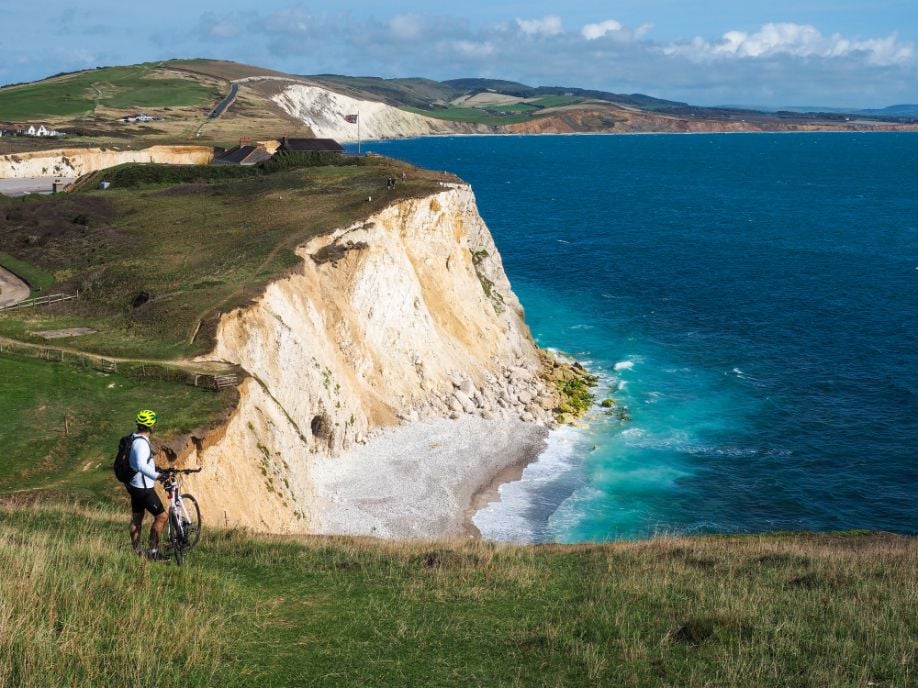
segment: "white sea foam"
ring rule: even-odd
[[[614,371],[630,370],[634,368],[634,361],[630,360],[624,360],[626,361],[621,361],[614,364]]]
[[[528,543],[539,540],[545,524],[533,519],[533,512],[547,508],[540,496],[553,484],[561,482],[577,465],[579,456],[584,454],[589,440],[586,431],[567,426],[550,433],[546,448],[535,462],[526,467],[519,481],[502,484],[498,490],[501,499],[486,506],[475,514],[472,521],[486,540]]]
[[[753,376],[748,374],[738,367],[734,367],[731,372],[735,375],[737,379],[744,381],[756,387],[762,387],[767,386],[765,382]]]

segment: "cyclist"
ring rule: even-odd
[[[149,537],[149,550],[145,553],[150,559],[160,559],[159,544],[161,534],[167,521],[167,514],[161,501],[154,489],[155,483],[162,475],[153,462],[153,452],[149,437],[157,421],[156,413],[150,410],[141,410],[136,417],[137,430],[132,435],[132,442],[129,460],[130,468],[136,472],[126,487],[131,497],[131,518],[130,533],[132,546],[136,554],[144,554],[140,544],[142,523],[147,510],[154,518]]]

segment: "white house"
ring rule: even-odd
[[[49,129],[44,123],[40,123],[37,125],[29,125],[28,129],[24,129],[22,133],[25,135],[39,137],[54,137],[59,135],[59,132],[53,129]]]
[[[53,137],[61,136],[62,134],[56,130],[42,123],[37,124],[17,124],[11,125],[9,129],[6,129],[4,133],[11,136]]]

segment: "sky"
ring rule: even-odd
[[[702,105],[877,107],[918,101],[918,0],[714,0],[690,3],[683,0],[560,1],[509,1],[464,0],[460,2],[338,0],[331,2],[155,0],[150,2],[43,0],[40,14],[29,4],[0,0],[0,84],[30,81],[59,72],[180,57],[205,57],[233,60],[298,74],[332,73],[392,77],[420,76],[439,80],[466,77],[502,78],[534,85],[560,85],[648,95]]]

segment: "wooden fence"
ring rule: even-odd
[[[78,298],[79,292],[75,294],[67,294],[59,293],[30,298],[15,304],[0,307],[0,311],[11,310],[22,308],[27,308],[42,305],[46,305]]]

